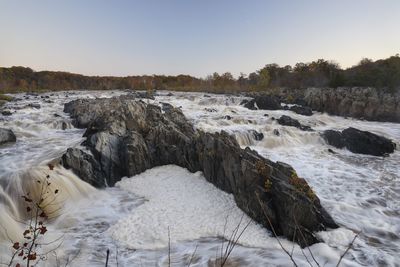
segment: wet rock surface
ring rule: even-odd
[[[8,129],[0,128],[0,145],[8,143],[11,143],[16,142],[16,137],[12,130]]]
[[[311,116],[313,113],[312,114],[312,109],[310,107],[304,106],[294,105],[289,108],[289,110],[301,115],[307,116]]]
[[[273,96],[266,95],[260,94],[256,94],[258,95],[252,95],[250,96],[254,98],[249,100],[244,100],[239,104],[251,110],[261,109],[262,110],[277,110],[282,109],[282,107],[278,98]]]
[[[313,130],[310,126],[302,125],[298,120],[294,119],[289,116],[285,115],[283,115],[276,121],[281,125],[295,127],[300,129],[304,131],[313,131]]]
[[[322,136],[328,144],[338,148],[346,148],[353,153],[366,154],[377,156],[384,156],[394,152],[396,145],[391,140],[381,136],[371,133],[367,131],[362,131],[351,127],[341,131],[343,132],[332,130],[327,130],[323,132]]]
[[[63,156],[61,161],[64,166],[71,169],[84,180],[99,188],[107,184],[111,186],[125,176],[132,176],[152,167],[169,164],[173,164],[186,168],[191,172],[202,171],[207,180],[222,190],[232,194],[238,206],[251,217],[269,229],[273,227],[277,234],[286,236],[289,240],[293,239],[303,246],[310,245],[318,241],[314,232],[337,227],[335,222],[321,205],[319,200],[305,180],[299,177],[290,165],[278,162],[273,162],[262,157],[256,152],[248,148],[242,150],[234,138],[225,132],[217,133],[207,133],[194,129],[180,110],[170,106],[162,112],[160,107],[140,101],[128,96],[105,99],[77,100],[65,104],[65,112],[69,113],[76,127],[86,128],[84,145],[90,152],[77,149],[69,149]],[[297,234],[299,229],[303,232],[304,238]]]

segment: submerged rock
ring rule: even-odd
[[[277,120],[280,125],[295,127],[301,129],[299,130],[308,131],[313,131],[313,130],[310,126],[302,125],[298,120],[294,119],[289,116],[285,115],[283,115]]]
[[[14,142],[16,142],[16,137],[12,130],[8,129],[0,128],[0,145],[7,143]]]
[[[195,129],[179,109],[170,107],[162,112],[160,107],[122,96],[108,99],[76,100],[66,104],[64,110],[69,113],[75,126],[86,128],[84,144],[90,153],[77,149],[69,149],[62,159],[63,166],[71,169],[84,180],[95,186],[113,185],[123,177],[135,175],[155,166],[173,164],[186,168],[192,172],[202,171],[207,180],[222,190],[233,195],[238,206],[253,219],[268,228],[274,228],[275,232],[297,242],[304,247],[319,241],[313,232],[337,227],[335,222],[321,205],[319,200],[305,180],[298,177],[292,167],[283,163],[270,161],[249,148],[241,149],[236,140],[226,132],[216,133],[208,133]],[[304,236],[298,235],[299,229]]]
[[[346,148],[353,153],[366,154],[377,156],[382,156],[395,152],[396,144],[389,139],[366,131],[362,131],[355,128],[350,127],[342,131],[327,130],[323,132],[322,137],[326,140],[328,144],[334,146],[338,148]]]

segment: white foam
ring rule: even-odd
[[[185,169],[172,165],[152,169],[131,178],[124,179],[116,185],[135,194],[145,197],[148,201],[133,211],[131,215],[119,221],[110,231],[115,238],[133,248],[151,249],[164,247],[168,245],[168,229],[170,229],[171,242],[176,242],[197,239],[203,237],[215,237],[220,236],[229,238],[236,226],[242,221],[242,228],[250,219],[236,206],[233,196],[220,190],[205,180],[204,176],[200,173],[193,174]],[[240,244],[259,247],[266,244],[270,238],[268,232],[258,224],[252,222],[240,239]]]

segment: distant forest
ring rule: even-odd
[[[257,71],[253,72],[248,75],[242,74],[236,79],[228,72],[221,74],[215,73],[205,78],[198,78],[187,75],[168,76],[160,75],[129,76],[125,77],[99,76],[87,76],[65,72],[43,71],[35,71],[26,67],[0,68],[0,93],[9,93],[23,91],[48,91],[71,90],[107,90],[111,89],[160,90],[205,91],[218,93],[252,91],[262,91],[272,88],[280,87],[298,89],[313,87],[340,87],[344,86],[353,87],[374,87],[393,92],[400,91],[400,58],[398,54],[389,58],[375,61],[366,58],[361,60],[357,65],[343,70],[337,63],[321,59],[308,63],[298,63],[293,66],[286,65],[282,67],[277,64],[269,64]]]

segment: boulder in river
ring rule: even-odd
[[[41,105],[37,103],[31,103],[26,106],[28,107],[38,109],[42,108],[41,107]]]
[[[16,137],[12,130],[8,129],[0,128],[0,145],[7,143],[14,142],[16,142]]]
[[[277,110],[282,109],[282,107],[278,98],[273,96],[265,95],[259,95],[254,98],[258,108],[264,110]]]
[[[249,99],[245,99],[241,101],[240,105],[241,105],[248,109],[252,110],[256,110],[257,108],[255,106],[255,101],[254,99],[248,100]]]
[[[235,138],[223,131],[219,133],[208,133],[195,129],[178,108],[168,108],[163,113],[159,106],[144,103],[128,96],[122,96],[109,99],[94,99],[76,100],[65,104],[64,111],[69,113],[75,126],[86,128],[84,144],[90,153],[80,149],[68,149],[61,161],[64,166],[71,169],[84,180],[98,187],[106,185],[112,186],[124,176],[132,176],[155,166],[173,164],[186,168],[192,172],[202,171],[206,179],[220,189],[233,195],[238,206],[253,219],[269,229],[273,228],[278,235],[284,235],[290,240],[294,240],[302,246],[310,245],[319,241],[314,232],[337,227],[336,223],[321,205],[318,198],[305,180],[299,177],[291,166],[278,162],[273,162],[260,156],[257,152],[248,148],[241,149]],[[303,235],[299,235],[299,229]]]
[[[366,154],[377,156],[382,156],[395,152],[396,144],[389,139],[385,137],[377,135],[367,131],[358,130],[358,129],[350,127],[342,131],[343,132],[332,130],[327,130],[323,132],[322,137],[326,140],[328,144],[334,146],[338,148],[346,148],[353,153]]]
[[[301,129],[299,130],[308,131],[313,131],[313,130],[310,126],[302,125],[298,120],[294,119],[289,116],[285,115],[283,115],[277,120],[280,125],[295,127]]]
[[[260,141],[263,140],[264,136],[264,134],[255,130],[251,130],[251,132],[253,136],[256,141]]]
[[[4,110],[0,113],[4,116],[11,116],[12,114],[12,112],[8,110]]]
[[[307,116],[311,116],[313,113],[312,114],[312,109],[310,107],[304,106],[294,105],[289,108],[289,110],[301,115]]]

